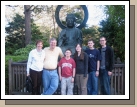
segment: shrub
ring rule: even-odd
[[[36,46],[32,44],[28,44],[25,48],[21,48],[15,51],[14,55],[19,55],[28,56],[30,51],[35,48],[36,48]]]

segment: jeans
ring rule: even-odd
[[[67,95],[73,95],[73,91],[74,83],[71,82],[72,78],[73,77],[69,77],[65,78],[67,77],[62,77],[61,84],[61,95],[66,95],[67,92]]]
[[[57,72],[57,70],[53,70],[51,71],[44,69],[43,70],[43,76],[42,74],[43,83],[44,93],[43,91],[42,95],[50,95],[55,94],[53,93],[57,90],[59,82],[59,78]]]
[[[96,77],[96,71],[91,71],[88,75],[87,89],[88,95],[97,95],[98,93],[98,77]]]
[[[100,69],[99,75],[100,81],[100,86],[101,90],[100,90],[102,95],[110,95],[110,76],[108,75],[108,71],[105,69]]]
[[[76,74],[76,83],[78,87],[78,95],[87,95],[87,86],[88,74],[87,77],[84,77],[84,74]]]
[[[40,95],[40,88],[42,80],[42,71],[35,71],[31,69],[30,70],[30,78],[31,76],[33,86],[32,95]]]

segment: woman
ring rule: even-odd
[[[36,49],[31,50],[29,54],[27,65],[27,76],[31,75],[29,76],[31,77],[33,86],[32,95],[40,95],[40,88],[42,80],[42,76],[43,64],[45,56],[45,54],[43,50],[42,49],[43,45],[43,41],[41,40],[37,40],[36,43]]]
[[[84,51],[83,53],[82,46],[79,44],[77,44],[76,47],[76,51],[74,55],[74,59],[76,63],[76,83],[78,87],[78,94],[81,95],[87,95],[87,86],[88,72],[88,56]]]

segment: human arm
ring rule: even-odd
[[[61,59],[58,63],[58,68],[59,80],[61,81],[62,78],[61,73],[62,72],[61,69],[62,64],[62,60]]]
[[[99,76],[99,72],[100,62],[98,59],[97,63],[97,67],[96,76],[98,77]]]
[[[110,59],[110,71],[111,73],[114,67],[114,52],[112,48],[110,46],[110,56],[111,54]]]
[[[58,70],[58,71],[60,82],[62,78],[61,73],[61,67],[59,65]]]
[[[71,82],[75,82],[74,81],[76,70],[77,69],[73,68],[72,78]]]
[[[29,54],[27,65],[27,76],[31,75],[30,74],[29,72],[32,62],[32,50]]]
[[[60,58],[64,57],[64,55],[60,47],[59,48],[59,54]]]
[[[87,77],[88,71],[88,57],[87,53],[84,53],[84,69],[85,73],[84,71],[84,77]]]
[[[76,64],[74,60],[73,59],[72,65],[72,69],[73,67],[72,72],[72,78],[71,82],[74,82],[74,80],[76,72]]]

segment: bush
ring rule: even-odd
[[[30,51],[31,51],[31,50],[36,48],[36,46],[32,44],[28,44],[25,48],[21,48],[15,51],[14,55],[19,55],[28,56]]]
[[[18,56],[14,56],[6,55],[5,58],[5,95],[8,95],[9,93],[9,79],[8,70],[9,72],[8,68],[8,64],[10,59],[12,59],[13,62],[17,62],[25,60],[27,60],[28,56],[27,55],[25,56],[22,55]]]

